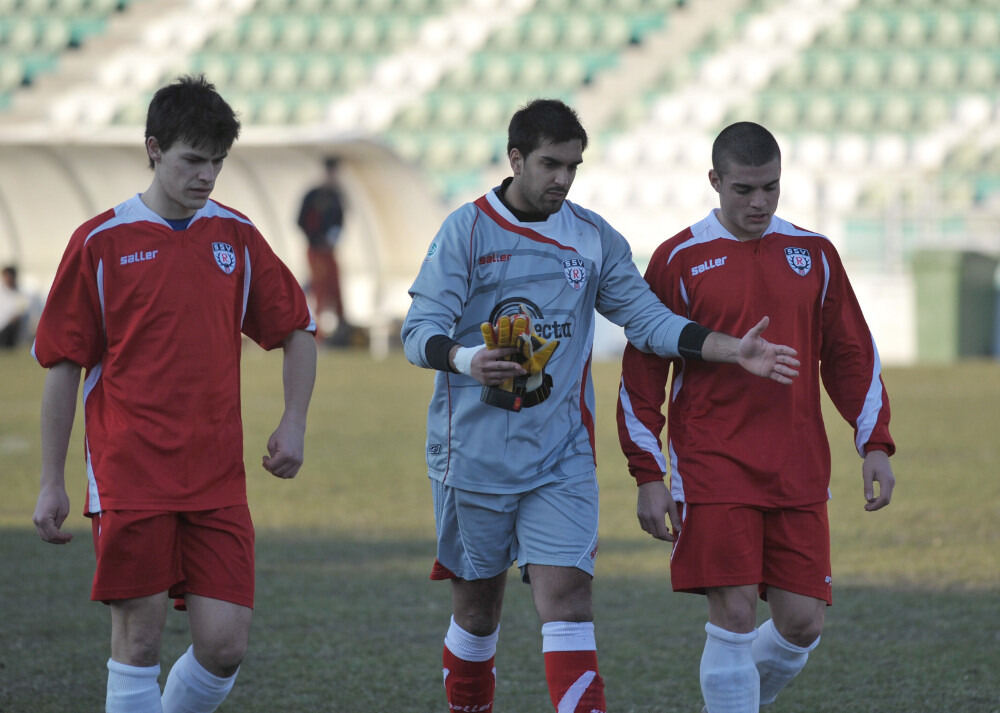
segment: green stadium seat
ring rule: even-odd
[[[895,132],[906,132],[912,128],[914,117],[914,107],[915,99],[914,95],[908,95],[893,93],[883,98],[879,108],[878,121],[879,125]]]
[[[927,29],[925,26],[924,18],[916,14],[903,14],[899,19],[895,27],[891,40],[892,46],[903,47],[923,47],[926,41]]]
[[[931,24],[927,39],[929,45],[944,47],[958,47],[962,45],[965,34],[960,18],[956,13],[945,10],[939,10],[935,15]]]
[[[915,56],[909,53],[900,53],[890,59],[887,77],[887,84],[894,88],[913,88],[919,85],[921,81],[921,63]]]
[[[342,51],[346,45],[349,32],[348,24],[341,21],[340,17],[324,15],[318,18],[312,39],[312,45],[316,50],[333,51]]]
[[[936,52],[925,55],[924,79],[927,86],[933,89],[950,90],[955,86],[959,78],[960,65],[956,57],[951,52]]]
[[[842,125],[848,129],[866,131],[871,129],[876,113],[875,103],[870,95],[858,93],[845,98],[841,114]]]
[[[24,66],[21,58],[19,55],[0,52],[0,91],[7,92],[20,86],[24,77]]]
[[[997,87],[997,72],[1000,59],[995,52],[985,54],[976,53],[966,56],[962,68],[960,78],[962,86],[968,89],[978,89],[995,91]]]
[[[329,90],[336,84],[336,70],[327,57],[321,54],[309,54],[304,56],[301,84],[304,89],[316,91]]]
[[[312,42],[313,29],[316,24],[315,19],[307,15],[286,15],[282,20],[275,46],[276,48],[294,52],[310,46]]]
[[[884,74],[882,62],[876,57],[870,54],[856,52],[850,57],[849,71],[846,79],[850,86],[862,88],[876,88],[881,86]]]
[[[995,10],[985,10],[977,13],[970,23],[966,38],[969,45],[989,49],[993,49],[1000,45],[1000,14]]]

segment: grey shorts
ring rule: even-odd
[[[598,544],[598,486],[594,472],[543,485],[525,493],[501,494],[480,493],[456,489],[432,479],[437,535],[437,559],[439,564],[461,579],[472,580],[491,578],[505,571],[516,562],[522,570],[529,564],[575,567],[593,576]]]

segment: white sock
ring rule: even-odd
[[[758,628],[758,638],[753,642],[752,649],[753,656],[760,678],[760,705],[773,703],[779,693],[804,667],[811,651],[819,644],[820,636],[807,647],[800,647],[789,642],[782,637],[774,625],[770,618]]]
[[[158,680],[161,666],[139,667],[123,664],[110,659],[107,663],[108,673],[105,713],[161,713],[160,692]]]
[[[543,653],[558,651],[591,651],[596,650],[594,622],[577,622],[555,621],[543,624],[541,628],[543,639]]]
[[[449,651],[462,661],[477,662],[487,661],[495,655],[497,648],[499,625],[493,633],[486,636],[478,636],[470,633],[457,624],[452,616],[444,642]]]
[[[709,713],[757,713],[759,706],[759,676],[753,659],[751,647],[757,635],[756,631],[743,634],[731,632],[706,622],[707,638],[701,661],[700,674],[702,693]]]
[[[234,685],[238,671],[231,676],[226,678],[216,676],[205,669],[196,659],[193,652],[192,645],[174,664],[167,678],[162,697],[163,713],[210,713],[216,709],[226,697]]]

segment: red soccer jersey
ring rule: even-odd
[[[106,509],[167,510],[205,510],[246,503],[240,395],[241,331],[267,349],[278,347],[293,330],[315,328],[301,287],[246,217],[211,200],[197,212],[186,229],[176,231],[135,197],[81,225],[74,233],[62,259],[39,324],[33,352],[44,368],[67,359],[87,369],[83,392],[88,483],[86,515]]]
[[[770,341],[795,347],[802,367],[791,386],[749,374],[737,365],[663,359],[626,347],[618,412],[620,440],[632,473],[639,483],[657,479],[667,470],[659,436],[666,420],[661,412],[670,365],[675,366],[669,405],[668,451],[671,462],[671,491],[675,499],[696,503],[742,503],[768,507],[804,505],[827,499],[830,474],[830,452],[821,413],[820,380],[843,417],[853,426],[858,453],[877,448],[892,454],[895,450],[888,428],[890,411],[877,350],[835,247],[826,237],[799,228],[775,216],[762,239],[740,242],[722,226],[714,213],[660,245],[647,268],[646,279],[663,302],[674,311],[719,332],[742,336],[766,314],[772,319],[764,336]]]

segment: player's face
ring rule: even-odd
[[[719,218],[722,224],[739,240],[751,240],[761,238],[776,210],[780,193],[780,180],[781,168],[780,157],[760,166],[747,166],[731,162],[723,174],[717,173],[714,169],[709,171],[709,179],[720,198]]]
[[[506,198],[514,208],[520,211],[549,215],[555,213],[561,208],[575,177],[577,168],[582,161],[583,146],[581,140],[576,139],[556,144],[548,139],[525,157],[517,148],[511,150],[509,157],[514,177],[506,193]]]
[[[180,139],[163,151],[154,136],[147,139],[147,151],[154,164],[154,178],[149,190],[142,195],[147,205],[162,217],[172,219],[188,218],[204,206],[213,190],[216,179],[222,167],[227,152],[216,153],[207,148],[196,148]]]

